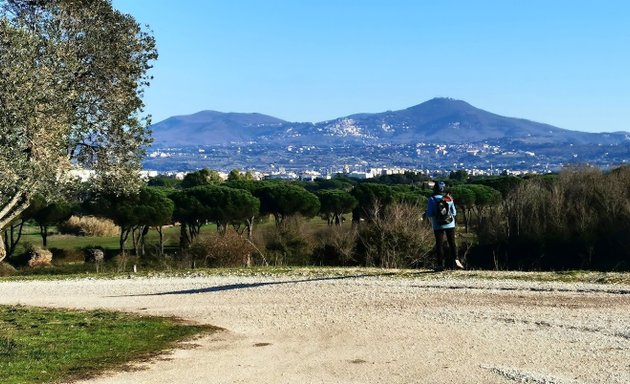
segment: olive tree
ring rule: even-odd
[[[0,232],[29,206],[34,195],[39,194],[50,201],[71,183],[73,167],[94,172],[91,182],[93,189],[123,194],[139,188],[138,172],[144,148],[150,141],[149,118],[143,115],[142,90],[148,85],[150,64],[157,56],[154,39],[130,16],[114,10],[109,0],[0,0]],[[0,235],[0,262],[6,255],[4,243]]]

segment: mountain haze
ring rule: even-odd
[[[588,133],[564,129],[528,120],[501,116],[474,107],[464,101],[447,98],[436,98],[407,109],[377,113],[362,113],[316,123],[303,123],[287,122],[277,118],[257,113],[247,114],[206,111],[186,116],[171,117],[152,126],[156,146],[220,144],[256,142],[261,143],[295,145],[329,145],[393,143],[398,144],[425,142],[451,144],[504,140],[533,144],[616,144],[630,140],[630,132],[604,133]]]
[[[248,142],[260,135],[272,135],[276,133],[281,133],[282,125],[288,123],[283,120],[258,113],[225,113],[214,111],[202,111],[195,114],[171,117],[151,126],[155,145],[182,145],[215,144],[238,142]]]

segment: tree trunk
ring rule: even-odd
[[[159,236],[159,256],[164,256],[164,238],[163,227],[161,226],[156,226],[156,231],[158,232]]]
[[[0,262],[1,262],[6,258],[7,254],[5,245],[4,241],[3,236],[0,235]]]
[[[471,213],[471,209],[467,208],[465,208],[463,209],[463,213],[465,228],[465,233],[469,233],[469,222]]]
[[[119,240],[120,251],[121,255],[125,255],[125,244],[127,240],[131,228],[127,229],[124,229],[121,225],[121,232]]]
[[[253,236],[253,228],[254,224],[255,216],[253,216],[249,219],[247,219],[247,230],[248,234],[247,238],[250,240],[252,240]]]
[[[275,223],[277,228],[281,228],[283,223],[283,215],[282,215],[278,213],[275,213],[273,214]]]
[[[42,239],[43,247],[47,247],[47,232],[48,226],[44,225],[40,225],[40,232]]]
[[[13,232],[14,228],[10,223],[20,215],[30,204],[30,200],[28,196],[25,192],[17,192],[4,206],[0,207],[0,231],[4,231],[4,239],[0,239],[0,261],[4,260],[7,256],[11,256],[18,242],[13,243]],[[8,241],[6,229],[9,226],[11,230],[11,243],[9,243],[9,249],[7,249],[7,243]],[[19,235],[17,241],[21,236],[21,229],[25,221],[21,220]]]
[[[20,220],[19,224],[10,224],[8,228],[5,229],[3,235],[5,255],[4,257],[11,257],[14,253],[20,240],[22,235],[22,231],[24,224],[24,220]]]
[[[182,222],[180,226],[180,251],[186,249],[190,243],[190,241],[186,224]]]
[[[133,226],[131,230],[132,244],[132,246],[134,250],[134,254],[139,257],[139,250],[140,234],[139,227],[137,226]]]
[[[141,256],[144,257],[145,255],[145,243],[146,235],[148,234],[149,230],[150,227],[145,225],[145,227],[144,225],[141,232],[140,243],[140,248]]]
[[[188,245],[194,241],[198,234],[199,234],[201,225],[199,224],[193,224],[188,226]]]

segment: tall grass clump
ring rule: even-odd
[[[185,252],[190,259],[191,264],[198,267],[244,267],[252,264],[252,260],[255,256],[256,251],[256,247],[247,239],[233,230],[228,229],[223,233],[205,234],[198,237]]]
[[[119,234],[119,227],[115,225],[113,221],[109,219],[90,216],[71,216],[68,220],[59,224],[58,229],[61,234],[75,235],[80,236],[91,236],[100,237],[115,236]]]
[[[414,204],[404,203],[394,203],[386,207],[383,212],[367,222],[360,225],[357,244],[356,257],[360,264],[370,267],[393,268],[420,267],[431,267],[430,253],[433,248],[434,238],[431,226],[421,219],[425,207]]]
[[[328,226],[315,233],[315,245],[312,258],[312,264],[322,266],[354,266],[358,264],[355,254],[355,250],[358,237],[358,231],[353,227],[337,225],[333,226]]]
[[[508,195],[502,205],[486,213],[479,224],[478,233],[482,252],[493,257],[492,263],[486,262],[481,264],[494,264],[495,268],[547,270],[572,269],[630,269],[630,171],[630,167],[625,166],[604,174],[599,169],[582,167],[565,169],[555,178],[534,178],[522,183]]]

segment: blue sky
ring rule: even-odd
[[[135,17],[140,23],[149,25],[157,40],[160,57],[151,71],[155,78],[144,98],[155,123],[173,115],[182,115],[210,109],[225,112],[260,112],[291,121],[321,121],[356,113],[403,109],[436,97],[450,97],[464,100],[475,106],[501,115],[525,118],[565,128],[591,132],[630,130],[630,0],[587,0],[470,0],[408,0],[182,0],[176,3],[165,0],[112,0],[116,8]]]

